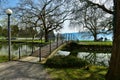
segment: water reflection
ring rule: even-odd
[[[20,56],[25,56],[30,55],[33,51],[37,50],[39,46],[35,44],[31,44],[21,43],[12,43],[11,48],[11,57],[17,57],[18,59],[20,53]],[[0,55],[8,55],[8,44],[6,43],[0,43]]]
[[[77,56],[78,58],[82,58],[88,61],[92,64],[101,65],[105,66],[109,66],[109,62],[111,55],[110,53],[93,53],[83,52],[79,52]]]
[[[90,63],[92,64],[105,66],[109,66],[110,56],[111,58],[111,53],[97,53],[93,52],[95,53],[91,52],[92,53],[88,52],[79,52],[77,55],[78,58],[81,58],[86,60]],[[72,54],[68,51],[58,51],[56,55],[70,56],[69,55]],[[70,53],[71,54],[69,54],[69,53]]]

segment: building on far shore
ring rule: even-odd
[[[78,32],[74,33],[65,33],[61,34],[65,41],[66,40],[78,40],[76,41],[80,40],[78,41],[83,40],[94,40],[94,39],[93,35],[92,37],[90,33],[86,32]],[[97,38],[99,39],[97,40],[102,39],[101,41],[112,41],[113,39],[112,40],[113,34],[111,33],[109,34],[98,34]]]

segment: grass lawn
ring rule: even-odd
[[[112,45],[112,41],[100,41],[96,42],[92,41],[79,41],[79,44],[90,45],[106,45],[111,46]]]
[[[3,62],[7,62],[8,61],[8,57],[6,56],[0,56],[0,63]]]
[[[51,79],[54,80],[105,80],[105,75],[107,71],[107,68],[102,66],[91,66],[90,65],[89,70],[84,69],[86,68],[77,69],[79,68],[75,69],[77,68],[70,69],[72,68],[66,68],[62,69],[56,68],[48,68],[46,69],[48,73],[49,74]]]
[[[16,39],[17,40],[11,40],[11,42],[13,42],[20,43],[18,42],[22,43],[20,42],[24,43],[26,42],[29,43],[33,43],[31,42],[36,43],[45,43],[45,40],[40,41],[42,40],[37,40],[27,39],[29,40],[25,39],[20,40]],[[4,39],[0,39],[0,42],[8,42],[8,40]]]

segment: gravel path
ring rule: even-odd
[[[25,62],[13,61],[9,61],[11,62],[0,63],[0,80],[50,80],[48,74],[47,73],[41,64],[35,63]]]

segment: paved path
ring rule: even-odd
[[[0,63],[0,80],[50,80],[48,75],[41,64],[26,62],[12,61],[4,63]]]
[[[19,61],[23,61],[32,62],[39,62],[39,57],[27,56],[28,57],[24,57],[19,60]]]

